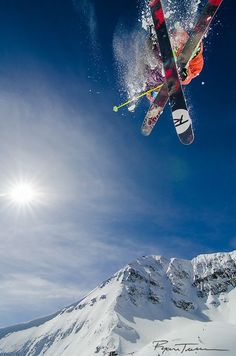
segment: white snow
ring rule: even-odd
[[[160,256],[149,256],[140,258],[129,264],[95,289],[81,301],[64,309],[48,318],[0,330],[0,355],[9,356],[34,356],[38,355],[53,356],[109,356],[110,351],[117,351],[119,356],[131,355],[138,356],[176,355],[189,354],[210,356],[224,354],[231,356],[235,356],[236,337],[236,252],[197,256],[191,261],[173,258],[167,259]]]

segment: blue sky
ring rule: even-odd
[[[21,322],[54,312],[60,308],[76,301],[122,266],[140,255],[159,254],[169,257],[191,258],[200,253],[232,250],[236,248],[235,217],[236,145],[234,137],[236,126],[234,111],[235,89],[235,74],[232,63],[235,33],[232,12],[228,3],[223,3],[207,40],[205,56],[206,62],[202,74],[185,90],[195,128],[195,142],[189,148],[180,144],[174,130],[168,107],[149,138],[140,135],[140,129],[148,103],[143,100],[134,114],[123,110],[113,114],[112,107],[126,99],[121,83],[121,74],[114,57],[113,39],[122,29],[126,34],[139,28],[137,2],[125,1],[35,0],[10,0],[0,2],[0,163],[0,189],[3,194],[9,183],[22,177],[36,181],[43,193],[43,199],[29,209],[18,209],[2,197],[0,201],[0,279],[0,327]]]

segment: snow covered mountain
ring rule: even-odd
[[[173,258],[169,260],[159,256],[142,257],[129,264],[95,289],[81,301],[62,310],[54,315],[24,324],[2,329],[0,329],[0,356],[27,356],[31,355],[60,356],[81,356],[130,355],[139,356],[178,355],[187,354],[215,356],[220,355],[235,356],[236,339],[236,251],[229,253],[218,253],[199,256],[190,261]]]

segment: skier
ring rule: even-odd
[[[163,59],[162,63],[163,67],[162,71],[165,76],[164,82],[160,89],[156,98],[150,107],[146,114],[140,131],[146,136],[150,135],[164,109],[165,105],[169,101],[171,109],[172,117],[176,132],[181,143],[188,145],[192,143],[194,139],[194,135],[192,125],[192,121],[188,111],[183,91],[181,86],[181,82],[188,84],[196,75],[200,73],[204,63],[202,54],[203,52],[203,47],[201,43],[217,11],[223,0],[208,0],[201,12],[198,19],[193,27],[189,40],[185,43],[181,53],[178,56],[177,66],[174,53],[174,45],[169,42],[173,42],[168,33],[163,9],[161,0],[152,0],[150,4],[151,13],[157,42]],[[159,63],[157,58],[154,65],[157,67]],[[176,52],[180,49],[179,45]]]
[[[188,85],[192,80],[194,78],[199,75],[202,70],[204,65],[203,50],[203,46],[202,42],[201,42],[192,59],[188,63],[187,67],[183,68],[180,74],[181,84],[184,85]],[[182,50],[189,37],[188,33],[182,29],[178,29],[177,32],[172,35],[172,43],[174,55],[178,57]],[[147,91],[163,83],[164,77],[157,66],[155,69],[146,68],[147,77],[146,86]],[[148,42],[150,50],[154,52],[158,62],[161,59],[155,38],[152,32],[152,30],[150,27],[150,34]],[[157,95],[156,91],[147,94],[148,100],[152,103],[155,99]]]

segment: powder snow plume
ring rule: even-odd
[[[144,30],[135,30],[131,33],[116,33],[113,40],[113,44],[115,59],[116,60],[119,77],[119,83],[122,91],[128,93],[128,97],[132,97],[136,94],[142,92],[145,88],[145,83],[146,79],[145,72],[145,66],[148,65],[151,67],[155,67],[156,63],[156,60],[154,56],[150,51],[147,45],[147,36]]]

